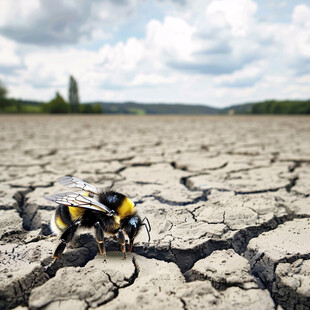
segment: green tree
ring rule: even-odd
[[[73,76],[70,76],[69,81],[69,93],[68,98],[69,96],[69,101],[71,113],[78,113],[80,112],[80,108],[79,105],[80,105],[79,101],[78,86],[77,82]]]
[[[51,113],[68,113],[69,111],[69,106],[63,98],[59,93],[60,92],[56,92],[56,97],[46,104],[45,104],[43,108],[44,112]]]
[[[93,106],[90,104],[82,104],[81,107],[81,113],[86,114],[90,114],[94,113]]]
[[[93,108],[93,112],[99,114],[103,113],[103,110],[100,104],[98,103],[94,105]]]
[[[86,114],[99,114],[103,112],[101,105],[98,103],[93,105],[91,104],[82,104],[80,107],[80,109],[81,113]]]
[[[7,95],[7,90],[4,85],[3,85],[0,80],[0,108],[1,110],[5,110],[5,108],[8,104],[8,101],[6,97]]]
[[[0,80],[0,98],[6,98],[7,93],[7,89],[5,87]]]

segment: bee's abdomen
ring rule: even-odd
[[[51,221],[50,227],[53,232],[53,233],[58,234],[62,233],[67,227],[71,225],[77,220],[82,217],[83,213],[84,213],[84,209],[76,207],[70,207],[63,205],[59,205],[57,208],[55,213]]]

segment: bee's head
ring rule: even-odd
[[[124,229],[126,233],[129,238],[130,244],[129,252],[131,252],[133,245],[134,240],[135,238],[138,234],[142,225],[145,225],[146,229],[148,233],[149,241],[150,239],[149,231],[151,230],[147,218],[145,218],[141,221],[140,217],[137,215],[135,215],[128,219],[128,220],[124,227]],[[147,221],[148,225],[146,225],[145,221]]]
[[[124,228],[124,229],[126,233],[129,238],[130,243],[130,247],[129,252],[131,252],[133,244],[135,238],[138,234],[141,227],[141,220],[139,216],[135,215],[136,216],[133,216],[129,219]]]

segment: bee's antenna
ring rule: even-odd
[[[142,225],[144,225],[146,229],[148,236],[148,241],[149,243],[151,239],[150,236],[151,227],[147,218],[145,217],[142,221]]]
[[[151,227],[149,221],[147,217],[144,217],[143,221],[142,219],[142,224],[145,220],[147,222],[143,224],[146,224],[147,223],[149,231],[150,233],[151,231]]]
[[[150,242],[150,238],[151,240],[149,230],[147,225],[144,223],[141,225],[145,226],[148,236],[148,242]]]

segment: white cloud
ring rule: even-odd
[[[187,60],[191,60],[191,55],[195,48],[192,38],[195,29],[189,25],[183,20],[175,17],[167,16],[163,23],[156,20],[150,21],[147,26],[147,33],[146,44],[152,48],[158,50],[164,56],[172,57]]]
[[[14,0],[14,4],[12,1],[4,0],[0,0],[0,26],[6,25],[12,22],[16,23],[17,24],[30,21],[30,16],[36,11],[40,8],[40,1],[38,0],[27,0],[27,5],[24,4],[26,3],[22,0]]]
[[[152,85],[169,84],[173,83],[177,81],[177,77],[175,76],[170,77],[157,74],[138,74],[130,84],[132,86],[137,86]]]
[[[231,28],[233,35],[238,36],[245,36],[249,31],[253,23],[253,16],[257,9],[257,4],[250,0],[233,0],[235,1],[227,0],[215,0],[210,3],[207,7],[206,12],[206,18],[212,22],[215,25],[221,28],[227,25]]]
[[[233,87],[246,87],[254,85],[257,82],[261,79],[264,65],[261,61],[257,63],[253,64],[247,66],[240,70],[234,72],[234,73],[227,75],[223,75],[219,77],[215,78],[215,83],[220,86]]]
[[[17,54],[16,49],[17,51],[17,44],[13,41],[7,39],[1,36],[0,37],[0,66],[6,67],[8,67],[6,68],[19,66],[21,63],[21,59]]]
[[[303,4],[304,5],[297,5],[294,9],[292,19],[293,23],[302,27],[306,27],[309,28],[310,26],[310,9],[307,5]]]
[[[86,1],[82,0],[55,0],[51,1],[41,0],[27,0],[27,2],[20,0],[13,1],[9,0],[0,0],[0,34],[7,37],[22,43],[43,46],[41,45],[52,46],[78,44],[81,40],[91,36],[105,33],[114,29],[133,13],[141,0],[130,0],[126,1],[114,0],[99,1],[93,0]]]

